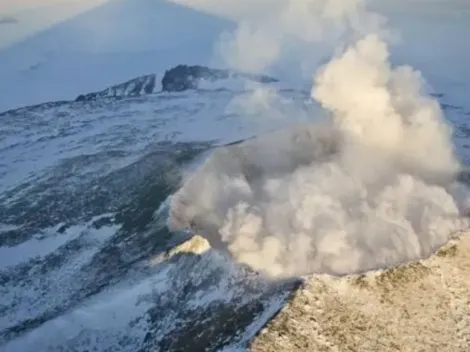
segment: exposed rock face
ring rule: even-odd
[[[461,238],[447,245],[431,258],[389,269],[358,276],[338,278],[327,276],[314,276],[308,279],[291,301],[280,313],[254,340],[251,345],[251,350],[256,352],[281,351],[450,351],[468,351],[470,344],[470,234],[464,234]]]
[[[195,65],[196,66],[179,65],[166,71],[162,80],[162,91],[173,92],[179,92],[191,89],[197,89],[201,81],[204,80],[212,82],[219,80],[234,78],[240,78],[262,83],[272,83],[277,82],[277,79],[263,75],[256,75],[220,69],[214,69],[203,66]]]
[[[203,66],[195,66],[179,65],[166,71],[161,81],[162,87],[162,91],[173,92],[179,92],[191,89],[197,89],[202,81],[213,82],[221,80],[236,79],[241,79],[264,83],[273,83],[278,81],[277,79],[263,75],[257,75],[237,72],[229,70],[215,69]],[[156,74],[150,74],[142,76],[108,88],[102,91],[83,94],[78,96],[74,101],[93,101],[102,98],[110,98],[133,97],[154,93],[156,89]]]
[[[88,101],[95,100],[101,98],[116,97],[127,97],[138,96],[146,94],[150,94],[154,92],[156,80],[156,74],[150,74],[133,79],[128,81],[108,88],[102,91],[98,92],[94,92],[83,95],[78,96],[75,101]]]

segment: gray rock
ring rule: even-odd
[[[89,101],[96,100],[102,98],[111,98],[132,97],[144,95],[153,93],[155,89],[156,78],[156,74],[150,74],[132,79],[123,83],[110,87],[102,91],[89,93],[88,94],[80,95],[74,101]]]
[[[278,82],[278,80],[272,77],[264,75],[259,75],[244,73],[223,69],[215,69],[203,66],[195,65],[196,66],[179,65],[166,71],[162,80],[162,91],[173,92],[179,92],[192,89],[197,89],[201,80],[204,80],[212,82],[233,78],[240,78],[262,83],[271,83]]]

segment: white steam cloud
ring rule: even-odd
[[[311,74],[313,67],[323,60],[328,53],[342,41],[349,41],[360,38],[366,33],[376,33],[391,39],[391,32],[385,29],[385,18],[374,13],[367,11],[363,0],[279,0],[269,2],[263,11],[258,11],[254,16],[246,16],[239,21],[238,29],[231,33],[225,33],[219,47],[219,54],[228,65],[235,69],[254,72],[264,72],[276,66],[289,65],[300,65],[303,73]],[[290,73],[297,73],[291,66]]]
[[[287,276],[318,272],[340,275],[383,267],[430,255],[456,232],[469,226],[467,218],[460,215],[466,212],[467,188],[455,181],[460,168],[453,151],[450,128],[445,123],[438,103],[423,92],[424,83],[420,74],[409,67],[392,67],[389,61],[388,46],[376,16],[368,14],[361,0],[294,0],[284,3],[287,7],[271,16],[252,34],[242,26],[229,46],[229,56],[238,68],[265,69],[279,58],[285,46],[286,37],[295,36],[306,43],[323,37],[325,28],[349,28],[354,34],[347,40],[354,40],[316,72],[311,97],[330,114],[330,122],[297,126],[219,150],[194,174],[190,177],[172,199],[169,226],[174,229],[192,229],[209,238],[214,246],[225,249],[237,260],[275,276]],[[267,51],[247,50],[267,44]],[[302,14],[297,22],[295,14]]]

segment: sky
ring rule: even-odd
[[[111,0],[0,0],[0,49],[7,47],[53,25],[100,5]]]
[[[88,7],[96,6],[108,0],[2,0],[0,3],[0,14],[15,14],[30,10],[53,6],[68,5],[74,6],[79,5],[85,8]],[[59,12],[58,17],[62,16]]]
[[[107,2],[117,0],[0,0],[0,49],[7,47],[59,22],[64,21],[69,18]],[[236,19],[262,14],[269,8],[288,0],[162,0],[169,1],[227,18]],[[432,13],[440,17],[450,13],[470,16],[470,2],[466,0],[397,0],[393,1],[383,0],[374,0],[370,2],[391,11]]]
[[[232,18],[240,18],[252,15],[257,15],[265,13],[266,9],[272,8],[274,6],[291,1],[289,0],[191,0],[170,0],[174,2],[198,9],[203,10],[226,17]],[[386,11],[415,12],[427,13],[431,12],[438,13],[459,11],[463,10],[470,15],[470,2],[467,0],[396,0],[392,1],[388,0],[369,0],[366,2]],[[333,2],[342,3],[351,2],[351,0],[330,0]]]
[[[0,0],[0,49],[7,47],[39,31],[107,2],[117,0]],[[287,0],[166,0],[227,18],[236,19],[262,14],[268,8]],[[414,12],[432,13],[442,17],[447,13],[456,13],[462,15],[470,16],[470,2],[466,0],[396,0],[392,2],[385,0],[375,0],[370,2],[385,8],[389,11]]]

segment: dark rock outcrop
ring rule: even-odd
[[[90,101],[95,100],[101,98],[110,98],[129,97],[133,97],[153,93],[155,89],[156,79],[156,74],[151,74],[136,78],[114,86],[108,88],[102,91],[98,92],[94,92],[86,94],[80,95],[74,101]]]
[[[171,92],[179,92],[192,89],[197,89],[202,80],[213,82],[226,79],[235,78],[245,79],[262,83],[271,83],[278,82],[278,80],[272,77],[264,75],[259,75],[244,73],[223,69],[214,69],[203,66],[195,65],[196,66],[179,65],[166,71],[162,79],[162,91]]]
[[[278,79],[265,75],[260,75],[240,72],[224,69],[215,69],[197,65],[193,66],[183,65],[178,65],[166,71],[161,82],[163,92],[180,92],[199,88],[199,83],[203,81],[208,82],[214,82],[222,80],[235,79],[239,79],[268,84],[278,82]],[[77,102],[89,102],[107,98],[115,98],[136,97],[149,94],[156,92],[156,74],[148,74],[132,79],[120,84],[109,87],[101,91],[93,92],[79,95],[74,101]],[[54,103],[39,104],[33,107],[25,107],[30,108],[42,107],[47,108]],[[2,114],[8,113],[25,108],[10,110]],[[62,104],[68,102],[58,102]]]

